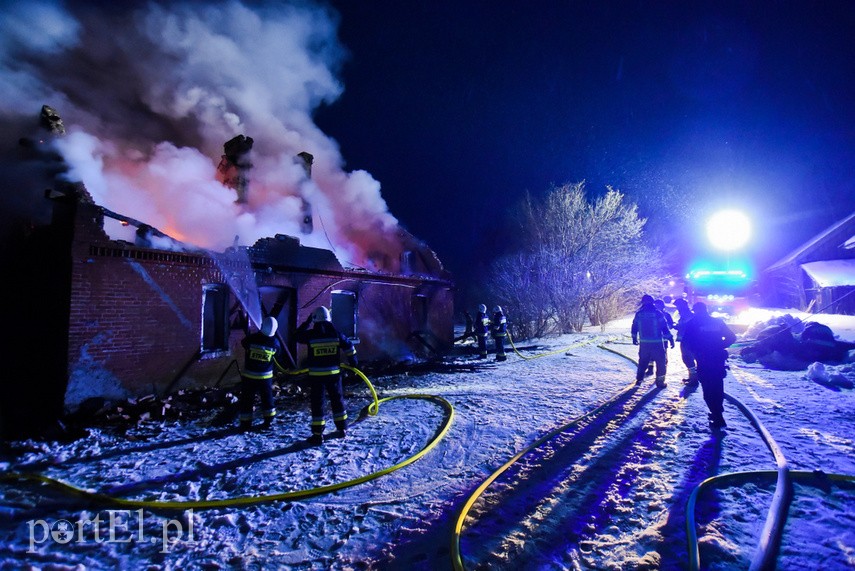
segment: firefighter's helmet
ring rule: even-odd
[[[263,319],[261,327],[261,333],[265,335],[270,337],[274,336],[278,328],[278,323],[276,319],[272,316],[268,316]]]
[[[312,316],[313,322],[320,322],[324,321],[328,322],[331,321],[331,317],[329,309],[323,306],[319,306],[313,311]]]
[[[641,303],[642,305],[649,304],[653,304],[654,300],[652,296],[648,294],[644,294],[641,299]]]
[[[501,306],[497,305],[493,308],[493,312],[496,313],[503,313],[503,310]]]
[[[484,304],[480,304],[478,307],[478,311],[481,313],[486,313],[487,311],[487,306]]]

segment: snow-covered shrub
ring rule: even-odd
[[[488,281],[490,296],[508,309],[508,320],[519,337],[540,336],[549,333],[579,332],[588,323],[604,324],[634,307],[642,292],[659,290],[657,281],[663,274],[660,254],[642,241],[645,220],[638,217],[637,205],[625,203],[623,194],[611,188],[602,196],[591,203],[586,196],[584,182],[552,188],[541,201],[528,195],[518,210],[517,227],[510,235],[514,237],[513,253],[497,259],[492,265]]]

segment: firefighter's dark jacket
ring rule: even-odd
[[[486,313],[482,312],[478,312],[474,325],[474,330],[475,334],[479,337],[486,337],[490,330],[490,320]]]
[[[664,340],[673,341],[673,337],[663,314],[655,308],[653,304],[648,303],[643,305],[635,315],[632,322],[631,329],[631,335],[634,343],[657,343],[662,344]]]
[[[507,334],[507,319],[503,313],[498,312],[494,314],[491,322],[492,330],[492,337],[494,338],[505,337]]]
[[[340,374],[340,365],[342,356],[346,357],[349,363],[355,367],[357,363],[355,346],[328,321],[315,322],[310,330],[311,321],[306,321],[296,331],[295,338],[298,342],[308,344],[308,353],[306,364],[310,376],[327,376]]]
[[[736,336],[725,323],[722,319],[713,317],[706,313],[696,313],[686,326],[682,334],[682,343],[692,351],[698,361],[713,363],[724,362],[727,358],[726,348],[733,344],[736,340]]]
[[[255,332],[244,338],[242,344],[245,349],[245,362],[242,374],[246,378],[259,380],[272,379],[274,375],[274,367],[284,372],[277,359],[281,352],[281,346],[277,338],[264,335],[260,332]]]

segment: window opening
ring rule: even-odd
[[[228,306],[230,293],[228,287],[224,284],[208,284],[203,286],[201,346],[202,352],[228,351],[229,326],[228,321]]]
[[[358,331],[357,327],[358,319],[358,312],[357,297],[355,292],[340,290],[332,291],[331,298],[331,307],[332,321],[336,329],[352,341],[358,341]]]

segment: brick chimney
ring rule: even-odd
[[[313,230],[313,220],[311,204],[303,197],[301,197],[302,202],[301,209],[301,232],[304,234],[311,234]],[[313,155],[304,151],[297,154],[297,156],[302,162],[307,178],[311,179],[312,173]]]

